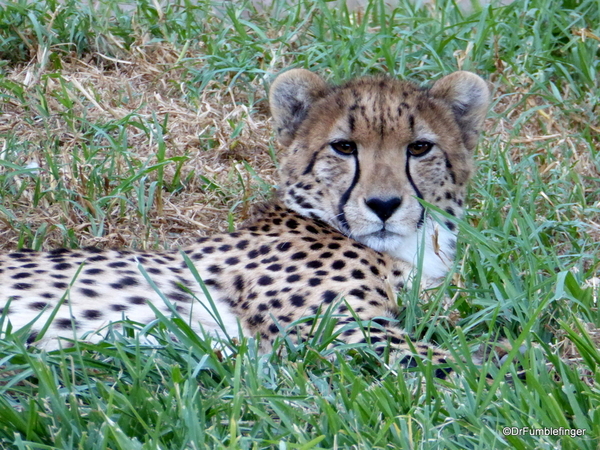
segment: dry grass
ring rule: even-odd
[[[61,166],[61,177],[68,189],[80,194],[85,204],[85,180],[90,168],[72,164],[73,149],[82,147],[89,139],[89,133],[68,122],[69,116],[85,117],[89,123],[99,124],[132,119],[149,127],[155,127],[153,116],[161,122],[168,116],[167,134],[163,136],[166,147],[165,159],[180,155],[186,158],[180,178],[187,179],[184,189],[175,193],[162,192],[162,201],[149,214],[156,240],[177,245],[183,244],[196,236],[227,229],[227,214],[234,204],[242,204],[236,208],[235,221],[240,222],[245,219],[248,199],[257,195],[257,183],[242,163],[246,162],[268,183],[275,184],[275,169],[269,153],[270,125],[263,104],[252,111],[247,93],[237,87],[230,88],[215,82],[204,90],[201,97],[186,102],[186,72],[178,62],[183,57],[194,58],[194,54],[180,55],[168,44],[163,44],[135,48],[126,60],[109,60],[97,56],[82,60],[66,57],[62,62],[61,79],[45,77],[49,70],[40,70],[34,59],[29,65],[12,68],[8,78],[24,85],[28,91],[34,92],[35,80],[40,80],[49,113],[47,117],[40,116],[36,110],[18,102],[6,103],[0,119],[0,132],[10,130],[20,140],[27,143],[36,150],[18,162],[22,167],[37,166],[42,177],[49,176],[44,157],[44,146],[55,140]],[[66,210],[47,198],[36,207],[32,209],[33,184],[25,175],[19,182],[30,183],[17,205],[9,205],[19,221],[31,223],[63,224],[78,231],[81,245],[128,246],[144,233],[135,211],[117,216],[132,217],[128,220],[107,218],[108,233],[101,237],[90,236],[89,226],[75,210]],[[132,125],[127,125],[128,148],[123,150],[129,159],[149,164],[157,163],[158,140]],[[18,232],[4,221],[0,234],[0,248],[14,248]],[[206,189],[198,175],[206,176],[224,189],[225,195]],[[66,84],[73,107],[67,108],[56,99]],[[50,248],[61,244],[60,232],[55,231],[45,240],[44,247]],[[252,87],[254,98],[265,98],[264,89],[258,83]],[[173,178],[175,168],[172,163],[165,168],[164,178],[167,182]],[[233,126],[243,122],[243,129],[239,136],[232,138]],[[125,168],[125,157],[119,161]]]

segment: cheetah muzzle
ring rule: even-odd
[[[277,76],[270,90],[271,110],[279,142],[288,149],[281,166],[277,199],[261,208],[255,219],[235,232],[203,238],[183,250],[151,252],[89,248],[40,252],[26,250],[0,255],[0,309],[16,331],[37,318],[31,326],[30,342],[50,350],[70,343],[58,338],[100,340],[103,327],[126,316],[144,324],[156,319],[151,306],[170,313],[173,307],[196,330],[218,335],[260,337],[261,349],[268,351],[277,335],[284,332],[306,339],[323,309],[332,308],[337,321],[338,339],[347,343],[367,343],[380,354],[388,349],[405,365],[414,365],[413,350],[425,356],[432,351],[434,363],[445,363],[447,354],[422,342],[411,346],[396,319],[398,313],[396,291],[408,282],[415,267],[420,267],[424,281],[443,278],[454,258],[456,243],[456,219],[462,215],[466,187],[472,173],[472,154],[490,101],[486,82],[470,72],[456,72],[438,80],[429,90],[387,77],[358,78],[340,86],[330,86],[312,72],[296,68]],[[217,311],[216,317],[190,265],[199,273]],[[53,313],[54,319],[42,337],[39,333]],[[437,376],[445,376],[446,370],[438,369]]]

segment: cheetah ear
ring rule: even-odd
[[[306,117],[310,108],[314,102],[325,95],[327,91],[327,85],[321,77],[305,69],[292,69],[277,76],[270,89],[269,97],[271,113],[273,118],[278,139],[282,145],[289,146],[295,137],[299,127]]]
[[[490,93],[486,82],[478,76],[470,72],[464,71],[457,71],[442,78],[435,83],[430,91],[432,95],[448,103],[451,107],[456,120],[460,128],[465,145],[468,150],[474,149],[488,109],[490,100]]]

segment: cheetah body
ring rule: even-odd
[[[316,74],[297,68],[277,77],[271,89],[270,100],[277,136],[288,149],[280,169],[281,181],[276,200],[261,209],[253,222],[233,233],[205,237],[186,249],[161,252],[89,249],[36,252],[22,250],[0,256],[0,306],[15,331],[33,321],[30,341],[36,341],[36,335],[52,314],[56,316],[37,345],[54,348],[59,344],[57,337],[99,339],[104,325],[126,317],[145,324],[156,318],[153,307],[168,315],[175,309],[194,329],[219,335],[260,337],[262,349],[267,349],[282,330],[308,338],[316,316],[331,307],[338,320],[339,338],[349,343],[368,340],[378,351],[389,345],[402,354],[410,351],[397,320],[396,292],[409,281],[414,267],[420,259],[425,282],[444,276],[454,258],[456,226],[452,218],[461,216],[467,183],[471,175],[472,152],[489,102],[486,83],[475,75],[461,71],[442,78],[429,90],[389,78],[362,78],[338,87],[329,87]],[[427,354],[427,345],[418,343],[419,352]]]
[[[20,251],[3,256],[0,261],[11,279],[1,299],[11,298],[9,317],[15,329],[23,327],[40,313],[39,323],[44,324],[54,311],[53,307],[64,297],[66,301],[54,318],[50,335],[44,339],[52,349],[58,336],[72,339],[86,332],[102,331],[109,322],[128,317],[141,323],[150,323],[156,316],[146,303],[153,303],[167,317],[174,308],[196,331],[237,338],[240,324],[244,335],[252,336],[260,335],[263,348],[267,348],[278,333],[303,317],[316,314],[342,298],[346,301],[338,307],[338,313],[348,315],[348,306],[367,320],[395,317],[397,306],[392,293],[401,281],[401,268],[395,268],[393,259],[348,238],[326,224],[307,219],[274,203],[263,211],[264,219],[236,232],[201,239],[195,246],[178,251],[154,253],[87,248],[71,251],[63,249],[49,252]],[[201,284],[190,269],[190,264],[199,273],[211,300],[207,299]],[[38,327],[34,327],[30,340],[35,340]],[[308,329],[313,325],[309,320],[300,326]],[[86,337],[92,340],[101,338],[102,333]],[[153,287],[143,273],[152,279]]]

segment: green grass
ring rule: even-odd
[[[21,449],[330,448],[534,448],[597,449],[600,435],[600,314],[598,310],[600,258],[600,46],[600,2],[589,0],[519,0],[504,8],[478,7],[468,14],[449,1],[420,8],[405,0],[392,13],[373,1],[362,15],[322,2],[305,1],[294,7],[277,1],[265,12],[233,10],[206,1],[138,2],[125,9],[114,0],[102,0],[92,9],[89,2],[10,2],[0,7],[0,248],[42,248],[96,244],[155,248],[177,245],[203,232],[230,229],[245,218],[248,206],[268,195],[278,155],[266,125],[265,89],[273,73],[291,65],[319,71],[334,82],[358,75],[383,72],[424,83],[457,69],[473,70],[493,82],[495,102],[476,156],[478,169],[470,194],[470,208],[462,224],[456,278],[421,302],[414,292],[401,297],[404,325],[417,337],[433,340],[458,355],[455,379],[436,382],[428,365],[407,372],[378,358],[366,348],[325,349],[332,328],[324,326],[313,341],[296,345],[282,338],[271,355],[258,355],[252,340],[215,349],[210,340],[195,336],[183,321],[161,317],[141,332],[154,334],[157,344],[151,346],[128,326],[101,344],[78,343],[74,348],[48,353],[25,347],[20,333],[0,339],[0,447]],[[505,362],[478,367],[470,353],[503,336],[516,346]],[[584,429],[585,436],[503,436],[504,427]],[[496,375],[490,384],[485,378],[488,370]]]

